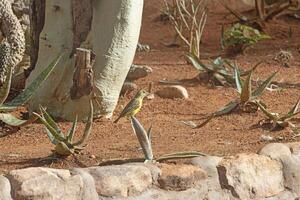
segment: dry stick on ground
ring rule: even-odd
[[[171,6],[165,0],[166,10],[167,8],[167,13],[178,35],[181,39],[189,48],[189,52],[195,54],[198,58],[200,54],[200,44],[203,32],[206,22],[207,18],[207,14],[205,8],[201,9],[204,4],[205,0],[199,0],[197,4],[192,0],[187,1],[183,0],[173,0],[173,4],[172,8],[173,10],[171,12]],[[202,13],[200,19],[198,19],[199,14],[202,10]],[[188,34],[184,34],[187,30]]]
[[[217,1],[223,6],[233,15],[239,20],[244,23],[248,24],[253,25],[261,24],[261,22],[265,22],[273,19],[281,14],[293,5],[293,1],[291,0],[287,2],[278,2],[270,6],[266,6],[265,1],[263,0],[255,0],[255,8],[257,15],[258,20],[256,19],[249,19],[245,16],[244,16],[239,12],[233,9],[220,0]]]
[[[6,72],[10,66],[14,67],[22,60],[25,49],[25,39],[23,30],[20,24],[18,18],[14,14],[12,10],[10,2],[7,0],[0,0],[0,30],[6,39],[4,39],[0,45],[0,85],[2,85],[6,77]]]

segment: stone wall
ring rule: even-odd
[[[202,156],[188,160],[183,164],[170,164],[158,163],[154,164],[134,163],[128,163],[123,165],[103,166],[84,168],[79,168],[67,170],[46,168],[30,168],[15,170],[11,171],[7,174],[0,176],[0,199],[3,200],[63,200],[108,200],[112,199],[117,200],[200,200],[260,199],[271,200],[295,200],[300,198],[300,143],[281,144],[277,143],[273,143],[266,146],[256,154],[252,153],[245,153],[229,157]]]

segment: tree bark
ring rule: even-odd
[[[0,28],[3,35],[5,39],[0,43],[0,87],[5,79],[7,72],[8,67],[11,66],[14,68],[22,59],[25,51],[25,39],[23,30],[19,22],[18,18],[14,14],[10,2],[6,0],[0,0]]]
[[[97,58],[93,66],[94,76],[94,81],[93,94],[98,103],[94,103],[94,112],[96,116],[111,117],[117,103],[120,91],[134,57],[135,52],[140,30],[143,4],[143,0],[65,0],[50,0],[44,1],[34,0],[34,2],[43,2],[45,9],[45,14],[44,23],[38,19],[32,23],[43,23],[44,25],[40,34],[33,32],[31,36],[35,37],[39,34],[39,41],[37,46],[33,46],[37,55],[31,55],[37,57],[34,69],[27,80],[27,85],[34,80],[37,75],[59,54],[63,52],[64,56],[54,70],[45,83],[38,90],[30,102],[29,109],[31,111],[37,110],[40,104],[46,107],[49,112],[55,117],[59,117],[68,120],[73,120],[77,114],[80,120],[86,118],[88,112],[90,95],[85,95],[78,99],[72,100],[70,93],[70,89],[73,84],[73,76],[75,69],[75,60],[74,53],[76,49],[80,47],[88,49],[96,53]]]

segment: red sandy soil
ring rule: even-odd
[[[201,129],[192,129],[179,121],[184,120],[190,120],[198,123],[202,122],[204,117],[222,107],[237,96],[235,88],[215,88],[208,85],[202,84],[194,80],[198,73],[192,66],[188,65],[183,55],[185,47],[170,48],[165,45],[173,40],[175,34],[169,21],[159,21],[163,4],[163,0],[145,1],[145,9],[140,40],[141,44],[148,44],[151,48],[150,52],[137,53],[133,63],[151,66],[154,72],[147,77],[136,82],[140,88],[147,88],[150,82],[154,82],[154,92],[164,86],[158,83],[161,79],[172,80],[183,80],[183,86],[187,88],[189,95],[189,100],[174,100],[162,99],[157,96],[152,100],[145,101],[142,111],[136,116],[147,128],[153,123],[153,151],[156,156],[171,152],[192,150],[220,156],[235,154],[241,152],[255,152],[267,143],[260,140],[261,135],[269,135],[275,138],[281,138],[280,142],[300,141],[300,139],[293,139],[292,134],[288,129],[272,132],[266,128],[259,126],[258,122],[266,118],[261,112],[253,113],[236,113],[214,119]],[[117,124],[113,124],[111,120],[98,119],[93,125],[93,131],[87,148],[79,155],[70,157],[66,159],[53,159],[51,152],[53,146],[48,139],[42,125],[36,123],[29,125],[0,138],[0,173],[13,169],[34,166],[44,166],[60,168],[82,167],[95,165],[111,159],[143,157],[136,137],[133,133],[129,121],[123,119]],[[261,80],[276,70],[280,73],[274,79],[286,87],[282,91],[272,92],[266,92],[261,99],[273,110],[277,112],[285,112],[299,99],[300,79],[300,61],[298,52],[300,33],[300,21],[290,18],[275,21],[270,24],[268,29],[272,39],[259,43],[247,51],[245,55],[241,55],[236,58],[239,65],[245,69],[249,68],[261,60],[266,61],[255,72],[254,77]],[[210,58],[214,58],[222,53],[220,49],[220,30],[221,24],[231,24],[235,19],[215,3],[211,7],[201,49],[204,61]],[[288,50],[293,53],[295,60],[290,68],[284,68],[274,62],[272,57],[281,49]],[[129,100],[130,97],[121,98],[115,113],[119,113],[122,108]],[[70,123],[63,122],[59,124],[65,132],[70,127]],[[293,36],[289,37],[289,26],[293,31]],[[79,134],[84,127],[80,123]]]

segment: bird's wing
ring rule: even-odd
[[[125,107],[121,113],[120,116],[121,117],[125,116],[130,112],[134,110],[139,107],[139,101],[135,99],[132,99]]]

